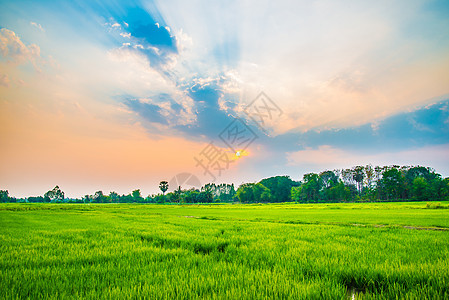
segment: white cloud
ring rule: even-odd
[[[120,89],[122,93],[139,97],[145,97],[160,93],[166,93],[170,94],[176,89],[174,83],[173,83],[165,78],[158,72],[150,67],[150,63],[147,57],[136,50],[126,46],[109,51],[107,56],[109,60],[104,62],[106,70],[108,68],[108,78],[114,82],[116,89]]]
[[[187,34],[191,42],[186,52],[178,60],[185,68],[182,75],[196,73],[206,76],[214,76],[233,69],[241,82],[240,100],[248,104],[262,90],[286,112],[278,124],[273,124],[275,133],[282,133],[294,128],[304,130],[319,127],[337,128],[359,125],[406,110],[411,105],[423,104],[427,99],[448,93],[447,83],[449,79],[449,59],[417,36],[404,33],[402,29],[409,24],[432,21],[431,14],[424,16],[420,13],[422,1],[398,1],[393,4],[386,1],[343,3],[325,0],[320,2],[300,1],[277,1],[275,5],[268,1],[235,1],[225,5],[213,2],[158,1],[158,7],[177,39],[181,40],[181,34]],[[238,52],[235,62],[230,58],[217,58],[217,50],[223,48],[224,55],[229,54],[226,45]],[[230,66],[225,59],[230,59],[235,65]],[[439,25],[444,32],[443,22]]]
[[[35,27],[40,30],[40,31],[45,32],[45,29],[41,26],[43,25],[34,22],[30,22],[30,26],[31,24],[34,28]]]
[[[122,33],[124,32],[120,33],[121,36],[126,38],[130,38],[131,37],[131,33]]]
[[[40,57],[40,48],[35,44],[31,44],[27,46],[22,42],[19,36],[18,36],[12,31],[5,28],[1,28],[0,31],[0,54],[5,57],[8,61],[19,64],[27,62],[31,62],[38,70],[36,63]]]

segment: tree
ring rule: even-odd
[[[132,195],[134,202],[143,202],[143,196],[142,198],[140,189],[137,189],[132,192]]]
[[[259,183],[270,190],[272,197],[271,196],[273,202],[286,202],[291,201],[291,188],[300,184],[294,181],[288,176],[276,176],[261,180]]]
[[[212,203],[213,201],[213,196],[211,191],[202,191],[198,193],[197,198],[197,202],[202,203]]]
[[[161,181],[159,185],[160,190],[162,191],[165,196],[165,192],[168,190],[169,186],[169,185],[167,181]]]
[[[233,200],[236,194],[235,187],[234,189],[234,184],[221,184],[217,186],[216,193],[216,199],[214,199],[218,202],[229,202]]]
[[[28,202],[32,203],[45,202],[45,201],[44,197],[40,196],[34,197],[36,196],[32,196],[27,198]]]
[[[449,200],[449,177],[448,177],[443,180],[442,179],[441,186],[441,198],[447,200]]]
[[[109,195],[109,200],[110,198],[111,202],[116,203],[118,203],[119,199],[119,197],[118,193],[111,191]]]
[[[380,184],[379,188],[382,188],[385,195],[385,199],[387,200],[394,199],[398,199],[401,194],[403,186],[402,183],[403,181],[401,172],[394,166],[391,168],[389,168],[385,170],[382,174],[382,179],[380,180]]]
[[[419,200],[421,201],[430,199],[429,198],[429,185],[427,181],[422,177],[416,177],[413,181],[412,192],[413,190],[413,197],[415,200]]]
[[[291,197],[293,201],[294,199],[295,203],[297,203],[301,201],[301,187],[300,186],[296,187],[292,187],[291,192]]]
[[[55,188],[54,189],[49,191],[44,194],[44,198],[46,199],[46,202],[63,202],[64,198],[64,192],[58,187],[60,186],[55,186]]]
[[[354,196],[354,185],[345,186],[345,185],[341,180],[339,183],[327,190],[327,198],[333,202],[343,202],[345,201],[352,200]]]
[[[7,190],[0,190],[0,202],[9,202],[10,198],[9,195],[9,191]]]
[[[366,186],[370,189],[373,187],[373,183],[375,178],[375,171],[371,164],[365,166],[365,182]]]
[[[300,200],[304,202],[316,202],[320,199],[319,198],[320,191],[322,187],[322,181],[319,175],[315,173],[307,173],[309,174],[304,174],[303,178],[303,182],[300,188],[299,195],[300,193]]]
[[[354,180],[357,184],[357,189],[360,196],[362,190],[363,184],[363,180],[365,175],[364,172],[364,167],[362,166],[357,166],[352,169],[353,178]]]
[[[334,186],[338,183],[338,178],[334,172],[332,171],[326,170],[328,171],[324,171],[319,174],[321,180],[323,184],[323,187],[327,189],[330,188]]]
[[[265,202],[265,203],[273,201],[272,200],[272,194],[270,190],[262,184],[260,183],[258,183],[253,186],[253,192],[254,198],[256,202]],[[291,199],[290,196],[287,198]]]
[[[99,203],[103,203],[107,202],[107,197],[104,195],[102,191],[99,191],[95,192],[95,193],[92,198],[92,202]]]
[[[354,184],[354,178],[352,169],[342,169],[341,172],[341,178],[343,182],[345,185],[349,185]]]
[[[170,193],[170,202],[179,203],[181,202],[181,200],[183,192],[181,189],[181,186],[178,186],[178,190],[177,188],[173,193]]]
[[[254,203],[255,201],[253,190],[254,183],[245,183],[241,185],[240,185],[238,189],[237,190],[236,195],[240,202],[245,203]]]
[[[197,203],[198,201],[198,199],[199,191],[193,188],[192,189],[185,191],[184,196],[184,202],[187,203]]]

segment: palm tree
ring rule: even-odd
[[[161,181],[159,185],[160,190],[162,191],[165,196],[165,192],[168,190],[169,186],[169,185],[167,181]]]

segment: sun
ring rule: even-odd
[[[248,156],[249,154],[249,152],[245,150],[237,150],[234,155],[233,159],[236,160],[244,156]]]

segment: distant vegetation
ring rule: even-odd
[[[277,176],[264,179],[256,183],[244,183],[236,189],[233,184],[221,184],[209,183],[198,189],[184,189],[180,186],[173,191],[166,193],[169,188],[168,181],[161,181],[159,187],[162,193],[143,197],[139,188],[126,195],[120,195],[115,192],[110,192],[107,196],[101,190],[92,195],[86,195],[80,199],[65,198],[64,192],[57,186],[41,196],[18,199],[9,196],[8,190],[0,190],[0,202],[96,203],[227,203],[231,202],[250,203],[277,203],[282,202],[313,203],[352,202],[403,201],[449,200],[449,178],[444,178],[433,169],[429,167],[417,166],[375,166],[367,165],[345,169],[327,170],[320,173],[309,173],[304,175],[302,181],[294,181],[288,176]]]

